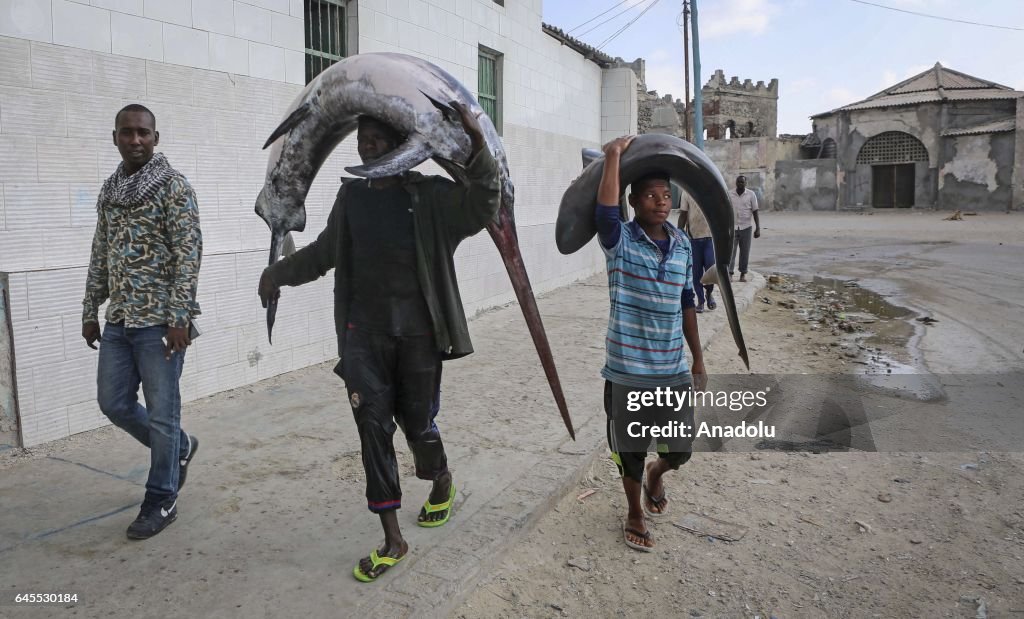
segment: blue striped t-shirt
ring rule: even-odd
[[[686,344],[682,327],[682,310],[693,305],[692,260],[690,244],[685,235],[669,223],[664,224],[669,237],[667,252],[663,250],[647,235],[636,221],[618,222],[618,207],[597,207],[602,249],[605,253],[609,282],[610,312],[606,344],[606,364],[602,372],[603,377],[615,383],[638,387],[673,386],[690,382],[689,367],[685,352]],[[614,229],[601,218],[610,214],[615,213]]]

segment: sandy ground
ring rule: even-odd
[[[878,452],[751,451],[736,453],[699,453],[679,471],[666,477],[670,506],[665,518],[648,520],[657,545],[649,555],[624,546],[621,529],[626,503],[615,467],[602,453],[582,480],[458,610],[457,617],[647,616],[666,617],[1024,617],[1024,458],[1018,449],[989,451],[985,439],[966,434],[958,439],[963,449],[909,452],[878,448]],[[1021,258],[1022,217],[996,215],[973,221],[940,223],[941,213],[893,216],[783,217],[765,222],[772,263],[791,266],[808,245],[817,245],[815,260],[800,259],[806,274],[827,271],[878,279],[879,254],[892,243],[903,246],[898,260],[927,262],[916,243],[949,247],[983,244]],[[858,314],[877,335],[849,334],[807,321],[808,298],[798,298],[797,308],[783,307],[795,296],[790,291],[767,289],[758,295],[771,302],[753,306],[743,317],[744,332],[758,371],[816,375],[844,374],[907,364],[916,371],[946,358],[927,355],[929,343],[913,320],[886,319],[884,309]],[[686,512],[699,514],[748,528],[738,541],[728,542],[673,526]],[[709,373],[743,372],[730,340],[719,337],[705,354]],[[923,284],[908,273],[905,281],[887,280],[893,298],[928,303]],[[974,334],[1001,327],[982,320],[971,326]],[[1006,359],[1012,352],[1004,330],[1002,346],[991,347]],[[945,315],[936,330],[963,326]],[[860,234],[863,248],[851,250],[843,244]],[[935,302],[934,313],[949,310]],[[887,438],[875,431],[878,446]],[[834,261],[833,268],[813,263]],[[971,261],[986,262],[980,252]],[[998,304],[991,312],[1009,311]]]
[[[671,514],[652,525],[657,551],[646,555],[624,547],[620,525],[625,508],[619,479],[604,453],[589,461],[590,450],[602,443],[599,370],[607,299],[603,286],[592,281],[546,295],[540,303],[582,440],[567,444],[515,307],[496,311],[471,322],[478,354],[446,369],[445,435],[461,490],[452,525],[432,532],[408,526],[415,550],[409,561],[376,590],[360,586],[349,575],[353,562],[380,534],[362,504],[357,445],[340,388],[327,363],[187,405],[188,426],[207,438],[177,525],[144,546],[130,546],[122,537],[145,480],[144,453],[123,433],[108,427],[0,459],[0,538],[15,540],[4,556],[5,585],[27,587],[64,584],[87,593],[88,601],[70,612],[77,616],[165,616],[168,611],[203,616],[418,616],[465,598],[455,617],[649,616],[784,617],[1024,616],[1024,463],[1019,449],[995,449],[1001,437],[978,432],[976,417],[950,417],[930,403],[901,402],[897,416],[891,398],[864,399],[874,432],[869,452],[751,450],[748,445],[700,454],[667,480]],[[764,215],[764,236],[755,243],[755,268],[859,281],[896,304],[940,321],[925,328],[914,322],[852,308],[834,309],[825,324],[813,320],[831,300],[804,290],[765,290],[741,318],[755,373],[820,376],[907,366],[937,371],[1022,369],[1024,216],[997,214],[944,223],[937,212],[887,215]],[[672,526],[685,513],[701,514],[747,528],[738,541],[727,542]],[[937,445],[963,447],[911,451],[894,438],[933,415]],[[745,372],[724,332],[705,354],[712,374]],[[563,494],[560,483],[593,461],[579,485]],[[851,334],[837,324],[841,319],[865,328]],[[402,465],[411,478],[403,441],[397,440]],[[426,491],[410,479],[410,494]],[[137,582],[165,595],[152,597]]]

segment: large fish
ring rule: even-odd
[[[731,331],[739,350],[739,354],[749,370],[748,353],[743,339],[728,272],[728,261],[733,246],[735,218],[727,187],[718,168],[704,153],[688,142],[672,135],[662,134],[644,134],[636,137],[620,157],[620,179],[622,188],[654,170],[666,171],[673,182],[683,187],[694,199],[705,216],[711,230],[719,285]],[[563,194],[556,224],[556,243],[562,254],[571,254],[585,246],[596,234],[594,210],[604,164],[603,153],[587,149],[583,154],[585,169]]]
[[[465,182],[464,164],[471,153],[471,142],[450,102],[456,100],[478,116],[488,148],[498,163],[501,197],[499,212],[486,227],[504,262],[565,426],[574,439],[574,431],[551,351],[519,248],[514,219],[514,190],[501,140],[494,126],[471,93],[461,83],[436,65],[418,58],[396,53],[376,53],[351,56],[333,65],[311,81],[288,110],[285,120],[274,130],[263,148],[270,147],[265,185],[258,196],[255,211],[271,228],[270,265],[279,258],[289,232],[305,229],[304,200],[320,167],[339,143],[357,128],[359,116],[371,115],[408,136],[406,141],[388,154],[368,164],[345,168],[349,173],[371,179],[403,173],[431,158],[457,181]],[[276,301],[267,306],[268,339],[271,335],[276,309]]]

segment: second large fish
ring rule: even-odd
[[[666,172],[676,184],[681,185],[694,199],[705,216],[711,230],[716,260],[715,266],[728,321],[741,358],[749,370],[748,355],[740,326],[728,272],[728,264],[734,240],[735,217],[726,186],[719,170],[704,153],[688,142],[672,135],[662,134],[644,134],[636,137],[622,155],[620,161],[620,176],[622,187],[643,176],[657,170]],[[594,213],[599,185],[604,165],[603,153],[595,152],[587,159],[594,158],[563,195],[556,224],[556,244],[563,254],[574,253],[588,243],[597,233]]]

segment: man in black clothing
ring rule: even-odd
[[[433,481],[432,491],[419,516],[419,526],[441,526],[449,519],[455,492],[440,434],[434,420],[438,410],[442,360],[461,357],[473,352],[458,289],[453,257],[459,241],[482,230],[498,210],[500,196],[496,162],[487,150],[478,119],[458,102],[452,102],[472,143],[472,153],[466,165],[467,187],[436,176],[426,177],[414,172],[385,178],[347,182],[340,190],[325,229],[313,243],[263,271],[258,290],[264,304],[280,295],[281,285],[298,286],[335,269],[335,316],[340,360],[335,370],[345,381],[360,437],[363,464],[366,474],[368,508],[380,516],[385,536],[384,544],[358,563],[353,572],[358,580],[370,582],[399,561],[409,552],[398,523],[397,511],[401,506],[401,488],[392,437],[397,426],[403,430],[414,457],[417,477]],[[391,127],[372,117],[359,118],[358,153],[367,164],[390,152],[404,140]]]

